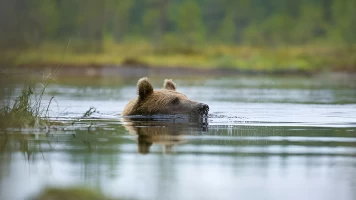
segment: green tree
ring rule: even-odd
[[[329,30],[329,35],[331,39],[337,42],[343,42],[346,44],[354,44],[356,41],[355,32],[356,34],[356,13],[354,9],[356,8],[356,0],[334,0],[332,4],[332,25]]]
[[[115,39],[115,40],[119,42],[130,30],[129,31],[130,21],[130,14],[132,11],[134,5],[134,1],[132,0],[122,0],[118,1],[114,1],[110,3],[112,3],[112,10],[111,10],[113,18],[112,27],[112,33]]]
[[[142,20],[143,29],[146,34],[148,37],[153,39],[154,43],[156,43],[159,35],[159,10],[152,8],[148,9],[146,9]]]
[[[294,27],[292,27],[293,31],[292,34],[292,38],[293,42],[298,43],[306,43],[314,40],[318,38],[324,37],[326,33],[327,25],[325,21],[323,16],[323,12],[322,8],[320,4],[316,4],[306,3],[305,4],[301,4],[300,11],[300,13],[296,20]]]
[[[55,0],[38,0],[28,1],[20,0],[14,1],[8,0],[0,1],[0,40],[1,38],[0,44],[11,47],[16,46],[37,45],[45,39],[50,39],[55,37],[57,31],[59,18],[58,19],[57,5]]]
[[[149,0],[145,2],[145,10],[142,18],[142,22],[143,32],[145,32],[148,37],[154,44],[156,46],[159,44],[162,37],[165,34],[166,30],[166,23],[168,16],[168,12],[167,12],[169,1],[170,0]]]
[[[55,0],[33,0],[28,3],[30,3],[29,14],[30,19],[33,23],[33,25],[32,29],[35,33],[35,37],[31,39],[39,41],[42,37],[46,39],[55,37],[58,26],[59,18],[58,19],[57,5]],[[36,37],[40,37],[40,38],[36,38]]]
[[[56,36],[60,39],[66,39],[70,37],[74,37],[79,31],[79,17],[81,13],[79,8],[80,8],[82,2],[78,0],[74,0],[72,1],[57,1],[57,10],[59,17],[57,32]]]
[[[259,24],[253,22],[251,23],[250,23],[248,27],[243,30],[242,35],[243,40],[242,38],[244,44],[253,45],[265,45],[266,42],[264,37],[264,33],[261,31],[260,26]]]
[[[94,51],[95,52],[99,52],[103,50],[103,42],[106,22],[107,18],[106,14],[110,5],[110,0],[103,0],[99,1],[95,0],[87,0],[82,2],[82,6],[80,10],[81,14],[78,18],[79,28],[80,32],[80,37],[86,40],[90,40],[90,43],[83,43],[84,46],[82,46],[84,50]]]
[[[219,37],[222,42],[229,43],[234,43],[235,41],[236,33],[235,16],[233,12],[231,11],[226,14],[221,23],[218,31],[219,33]]]
[[[66,41],[70,38],[83,45],[84,50],[90,49],[100,51],[104,39],[109,37],[108,43],[121,42],[126,38],[132,36],[147,39],[157,47],[163,43],[176,44],[179,48],[203,44],[204,42],[239,43],[272,45],[287,44],[304,44],[324,41],[344,45],[352,45],[356,43],[356,13],[354,9],[356,5],[356,0],[302,0],[296,1],[274,0],[146,0],[18,0],[0,0],[0,47],[9,47],[41,44],[44,41]]]
[[[185,0],[179,5],[178,12],[178,16],[177,14],[176,19],[177,29],[178,33],[186,45],[193,45],[201,43],[204,39],[205,32],[204,25],[202,19],[200,8],[196,1],[194,0]]]

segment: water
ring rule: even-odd
[[[47,187],[64,187],[83,186],[100,190],[110,198],[129,199],[337,199],[356,199],[356,81],[354,77],[331,75],[322,75],[311,77],[288,77],[247,76],[174,78],[179,90],[191,99],[210,105],[208,125],[187,122],[181,119],[148,121],[145,119],[125,120],[119,115],[126,103],[137,94],[135,85],[138,78],[125,79],[113,77],[91,78],[58,78],[57,82],[48,87],[44,103],[54,94],[56,102],[51,105],[51,116],[56,120],[62,121],[66,125],[55,127],[50,130],[12,129],[0,134],[0,199],[28,199],[43,191]],[[164,77],[151,77],[154,88],[161,87]],[[92,105],[97,111],[89,117],[77,121]]]

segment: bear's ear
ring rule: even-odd
[[[176,90],[176,86],[174,82],[170,79],[165,79],[164,84],[164,89],[171,90],[175,91]]]
[[[139,98],[143,99],[152,93],[153,93],[153,88],[150,82],[149,82],[147,77],[146,77],[139,79],[139,80],[137,84],[137,86],[139,97]]]

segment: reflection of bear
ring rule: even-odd
[[[129,133],[137,136],[138,148],[138,153],[145,154],[149,153],[152,144],[159,144],[163,146],[163,153],[172,153],[172,147],[175,145],[183,144],[187,142],[187,139],[183,136],[200,134],[202,130],[203,132],[207,131],[207,123],[187,123],[180,121],[173,120],[167,121],[161,121],[153,120],[149,118],[124,118],[124,126]]]
[[[200,103],[189,100],[185,95],[176,91],[176,87],[175,83],[170,80],[166,79],[164,82],[164,88],[160,90],[154,90],[151,84],[148,80],[148,78],[142,78],[137,82],[138,97],[132,100],[127,104],[122,113],[122,116],[135,115],[141,115],[172,114],[204,115],[206,116],[209,110],[209,106],[205,104]]]

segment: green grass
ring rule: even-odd
[[[0,128],[46,128],[47,130],[53,125],[64,125],[62,122],[51,120],[49,114],[50,110],[49,109],[55,97],[53,95],[48,101],[48,103],[43,103],[43,99],[46,89],[50,83],[49,79],[52,79],[50,74],[39,83],[35,83],[31,81],[25,84],[19,95],[15,99],[11,99],[12,95],[11,94],[12,90],[8,87],[9,94],[7,94],[7,102],[6,98],[0,99],[2,101],[2,108],[0,108]],[[90,116],[96,112],[96,108],[90,107],[83,115],[82,117],[73,119],[72,125],[82,119],[86,118]]]
[[[95,190],[89,188],[83,187],[74,187],[72,188],[48,188],[46,189],[40,194],[36,197],[32,199],[35,200],[49,200],[47,199],[56,200],[97,200],[110,199],[101,193]]]
[[[102,51],[99,52],[78,50],[77,44],[66,44],[46,43],[36,48],[31,48],[20,51],[9,51],[4,53],[4,60],[14,65],[45,65],[64,64],[75,66],[79,66],[96,65],[100,66],[109,64],[112,65],[120,65],[124,63],[140,63],[152,67],[185,67],[205,69],[218,68],[229,68],[233,69],[269,72],[279,70],[293,71],[298,70],[314,72],[315,71],[335,70],[344,71],[356,71],[356,46],[343,47],[314,45],[294,46],[266,47],[237,46],[217,45],[204,45],[197,47],[176,48],[173,46],[162,46],[156,47],[146,42],[128,43],[120,44],[108,43],[103,45]]]
[[[49,107],[54,97],[51,98],[47,106],[42,106],[42,99],[47,85],[41,84],[41,89],[37,92],[34,84],[29,84],[25,85],[20,94],[14,101],[11,106],[10,100],[0,111],[0,126],[4,128],[5,127],[29,127],[36,128],[45,127],[51,124],[48,118]]]

